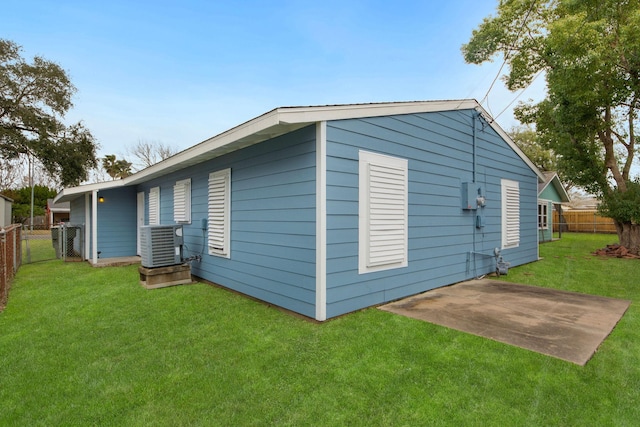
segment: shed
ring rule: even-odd
[[[495,249],[513,266],[538,260],[537,208],[538,182],[545,178],[475,99],[276,108],[122,180],[63,189],[54,202],[70,202],[70,222],[86,224],[86,252],[91,263],[97,263],[98,250],[103,258],[140,254],[139,227],[146,224],[183,224],[185,256],[202,257],[192,263],[193,275],[319,321],[495,271]]]
[[[553,225],[554,218],[553,211],[558,211],[558,218],[562,218],[562,203],[568,203],[570,198],[558,176],[557,172],[553,171],[543,172],[544,180],[538,183],[538,223],[539,241],[544,242],[551,241],[553,237],[554,223]]]
[[[8,226],[12,224],[12,206],[13,200],[1,194],[0,195],[0,227]]]

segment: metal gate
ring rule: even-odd
[[[61,224],[60,226],[56,226],[51,228],[52,244],[56,253],[56,258],[66,261],[81,261],[85,259],[84,254],[84,224]]]

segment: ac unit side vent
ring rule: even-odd
[[[140,241],[141,245],[141,266],[149,268],[176,265],[182,263],[181,251],[183,243],[182,225],[152,225],[141,227]]]

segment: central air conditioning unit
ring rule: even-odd
[[[182,256],[183,234],[182,225],[149,225],[140,227],[141,266],[150,268],[177,265],[182,263]]]

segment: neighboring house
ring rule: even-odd
[[[0,227],[8,226],[12,224],[12,206],[13,200],[1,194],[0,195]]]
[[[556,210],[560,219],[562,212],[562,203],[568,203],[570,199],[565,189],[556,172],[551,171],[547,172],[543,172],[544,177],[544,181],[538,184],[538,222],[539,242],[551,241],[553,237],[553,211]]]
[[[49,228],[62,222],[69,222],[70,214],[70,202],[66,202],[54,203],[52,198],[47,200],[46,215],[46,226]]]
[[[86,255],[95,264],[100,250],[102,259],[139,254],[139,226],[147,224],[180,224],[184,225],[185,256],[203,256],[192,264],[192,275],[321,321],[339,315],[496,271],[495,247],[512,266],[538,260],[537,209],[537,186],[542,174],[475,100],[458,100],[277,108],[121,180],[63,189],[54,201],[71,203],[70,222],[86,224]]]

